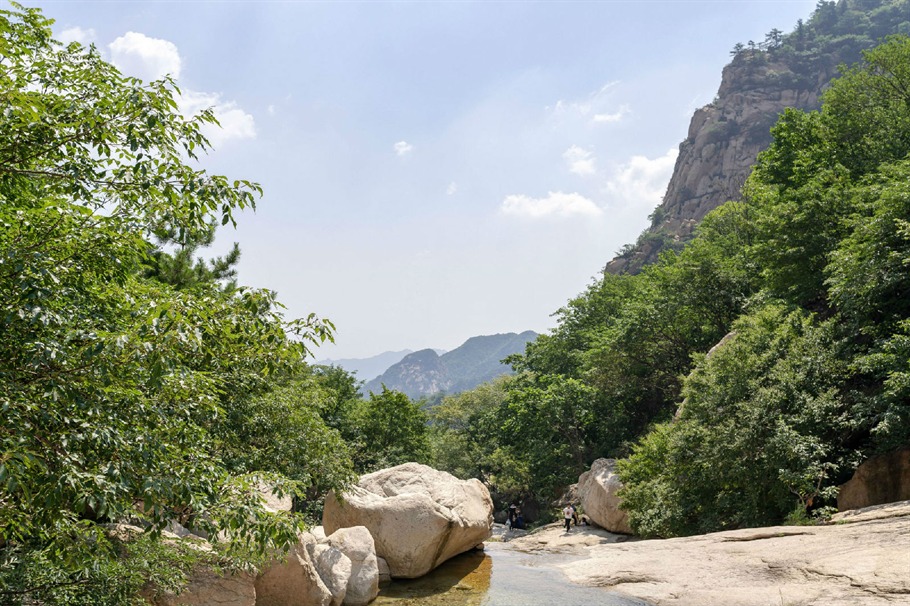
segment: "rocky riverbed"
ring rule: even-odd
[[[561,525],[553,524],[508,541],[508,548],[525,552],[570,554],[581,557],[555,564],[575,584],[606,589],[640,599],[658,606],[880,606],[910,603],[910,501],[839,513],[829,525],[776,527],[730,531],[692,537],[662,540],[639,540],[590,527],[575,527],[567,534]]]

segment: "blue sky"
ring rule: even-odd
[[[172,72],[183,90],[184,112],[213,105],[225,128],[211,137],[217,148],[204,162],[211,171],[261,182],[266,192],[256,212],[241,215],[237,231],[223,231],[212,253],[221,253],[237,240],[242,248],[240,283],[276,290],[292,317],[315,312],[337,324],[336,345],[323,347],[316,357],[365,357],[388,350],[455,347],[473,335],[550,329],[552,313],[585,288],[621,245],[634,241],[663,194],[693,110],[713,99],[731,48],[736,42],[759,41],[774,27],[788,32],[814,9],[815,1],[638,1],[566,2],[38,2],[53,19],[57,38],[94,44],[126,73],[148,79]]]

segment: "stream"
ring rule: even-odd
[[[558,554],[530,554],[510,548],[508,543],[489,542],[484,551],[467,552],[451,559],[421,578],[409,580],[399,579],[383,587],[373,605],[380,606],[586,606],[647,606],[646,602],[597,588],[585,587],[571,583],[554,565],[571,561],[578,557]]]

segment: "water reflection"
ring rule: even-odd
[[[372,604],[403,606],[417,605],[424,606],[480,606],[489,589],[492,576],[493,558],[485,552],[472,551],[453,558],[446,562],[430,573],[418,579],[399,579],[382,588],[379,597]]]
[[[543,606],[561,605],[647,606],[646,602],[618,595],[602,589],[585,587],[570,583],[561,572],[548,565],[567,561],[567,557],[553,554],[528,554],[515,551],[502,543],[489,543],[486,552],[471,552],[457,556],[422,578],[410,580],[396,580],[382,589],[374,604],[384,606]]]

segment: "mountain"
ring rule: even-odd
[[[412,353],[412,350],[407,349],[400,351],[390,351],[366,358],[361,358],[339,359],[335,360],[329,359],[318,361],[315,364],[324,365],[331,365],[338,366],[349,372],[355,373],[359,380],[367,381],[380,375],[393,365],[399,362],[407,355]]]
[[[527,343],[537,338],[537,333],[529,330],[519,334],[511,333],[473,337],[452,351],[439,355],[432,349],[421,350],[407,355],[399,362],[391,366],[380,376],[366,383],[363,389],[364,393],[381,391],[383,383],[388,389],[399,390],[414,399],[442,392],[456,393],[470,389],[504,374],[512,373],[510,367],[499,362],[504,358],[515,353],[523,352]]]
[[[760,44],[737,45],[733,51],[733,59],[723,70],[721,85],[714,101],[696,111],[691,120],[687,138],[680,145],[676,164],[665,197],[651,216],[652,224],[639,237],[635,245],[627,245],[605,268],[606,273],[637,273],[645,265],[654,261],[662,250],[679,248],[692,237],[695,227],[706,214],[726,201],[741,199],[740,190],[757,157],[771,142],[770,128],[784,109],[816,110],[820,107],[820,96],[842,64],[851,65],[860,60],[862,51],[873,47],[885,36],[896,33],[910,34],[910,0],[840,0],[836,3],[821,0],[810,19],[804,23],[801,19],[790,35],[773,29]]]

